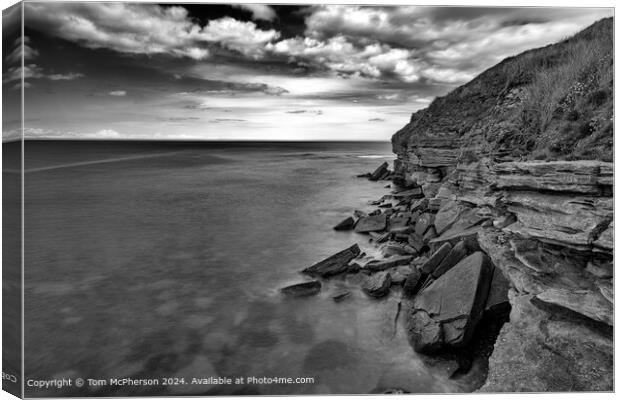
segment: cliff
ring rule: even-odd
[[[394,181],[408,187],[420,187],[434,215],[434,225],[439,237],[430,241],[438,246],[455,238],[471,238],[509,282],[510,317],[501,329],[490,357],[488,377],[481,391],[538,391],[613,390],[613,19],[603,19],[563,42],[523,53],[505,60],[444,97],[437,98],[428,108],[414,113],[410,122],[392,137],[396,157]]]

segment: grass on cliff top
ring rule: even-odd
[[[585,159],[613,161],[613,18],[607,18],[599,21],[573,36],[553,45],[531,50],[506,59],[485,71],[468,83],[457,88],[447,95],[435,99],[428,108],[414,113],[409,124],[394,135],[394,146],[406,146],[408,142],[414,143],[424,136],[441,137],[450,134],[460,141],[462,158],[478,159],[483,156],[508,159],[568,160]]]

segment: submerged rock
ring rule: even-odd
[[[318,281],[308,281],[310,282],[305,282],[288,286],[280,289],[282,293],[288,296],[298,297],[309,296],[314,295],[320,292],[321,288],[321,283]]]
[[[493,272],[493,266],[487,256],[481,252],[476,252],[463,260],[449,271],[431,284],[416,297],[409,325],[409,332],[416,351],[427,353],[431,353],[447,348],[455,348],[462,347],[468,343],[478,322],[482,315],[488,294]]]
[[[389,293],[389,289],[391,285],[391,276],[388,272],[384,271],[370,276],[365,282],[362,288],[364,292],[373,297],[379,298],[385,296]]]
[[[349,290],[343,289],[338,291],[332,295],[332,299],[336,302],[340,302],[344,300],[351,295],[351,292]]]
[[[336,225],[333,229],[336,230],[350,230],[354,228],[355,224],[355,219],[352,217],[348,217]]]
[[[310,275],[314,275],[324,277],[328,277],[343,273],[347,271],[349,262],[360,254],[360,247],[355,243],[354,245],[327,258],[326,259],[307,268],[302,271],[303,272]]]
[[[372,215],[365,217],[361,217],[357,223],[355,227],[355,231],[359,233],[363,233],[380,231],[385,230],[387,223],[387,219],[386,215],[382,214]]]

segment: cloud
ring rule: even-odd
[[[249,21],[245,22],[234,19],[230,17],[224,17],[219,19],[210,21],[203,29],[201,33],[201,38],[211,42],[217,42],[223,47],[237,51],[247,56],[258,58],[264,54],[265,45],[280,36],[280,33],[274,30],[258,30],[255,23]]]
[[[21,38],[16,39],[13,50],[5,57],[5,61],[9,64],[14,64],[21,63],[22,54],[23,54],[24,60],[27,61],[31,60],[37,57],[39,54],[38,50],[35,49],[29,45],[31,39],[27,36],[24,36],[23,47]]]
[[[236,4],[238,5],[231,5],[236,8],[240,8],[248,11],[252,13],[252,19],[256,20],[260,20],[273,21],[277,16],[275,10],[271,7],[267,5],[259,4]]]
[[[378,7],[338,5],[313,6],[306,19],[305,37],[319,41],[329,41],[332,37],[343,36],[359,46],[367,46],[371,43],[387,45],[394,49],[408,49],[412,51],[407,58],[399,58],[399,64],[392,66],[396,77],[407,78],[422,77],[432,82],[454,84],[463,83],[505,58],[531,48],[538,47],[555,42],[573,34],[598,19],[611,15],[610,9],[550,8],[494,8],[432,7]]]
[[[120,97],[125,96],[126,96],[127,92],[124,90],[115,90],[117,91],[113,91],[109,92],[109,95],[114,96]]]
[[[394,76],[406,82],[414,82],[419,79],[418,68],[415,62],[412,58],[414,53],[410,50],[402,49],[396,49],[384,44],[375,43],[360,47],[350,41],[346,36],[336,36],[323,40],[297,37],[283,40],[266,46],[267,50],[275,54],[288,56],[293,60],[302,60],[306,62],[318,64],[336,72],[375,78],[390,77]]]
[[[185,57],[197,60],[206,59],[210,54],[209,45],[217,45],[256,58],[261,56],[266,43],[279,37],[279,32],[272,30],[261,30],[252,22],[243,22],[227,17],[209,21],[205,27],[201,26],[189,16],[187,9],[180,6],[164,7],[152,4],[116,3],[70,3],[26,3],[28,24],[64,39],[81,44],[86,47],[94,49],[104,48],[127,54],[166,54],[175,57]]]
[[[370,122],[383,122],[386,120],[383,118],[372,118],[367,120]]]
[[[290,111],[286,111],[286,113],[291,114],[305,114],[322,115],[324,111],[320,110],[292,110]]]

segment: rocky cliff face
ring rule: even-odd
[[[565,85],[566,92],[546,99],[553,104],[550,118],[533,133],[520,130],[533,127],[523,104],[532,100],[532,85],[542,79],[535,74],[525,74],[522,64],[548,58],[550,65],[543,72],[552,75],[567,62],[562,54],[585,43],[603,49],[612,48],[603,42],[613,27],[612,20],[603,20],[567,41],[506,60],[445,97],[435,100],[429,108],[413,114],[411,122],[393,136],[393,148],[398,157],[395,166],[398,183],[421,187],[434,215],[434,226],[439,236],[430,242],[438,245],[455,237],[472,239],[510,282],[510,319],[502,328],[489,361],[488,379],[481,391],[536,391],[613,390],[613,170],[607,140],[608,100],[592,103],[593,93],[603,92],[608,85],[600,64],[613,62],[610,54],[601,53],[572,75],[575,79]],[[573,123],[597,125],[592,129],[583,131],[578,139],[568,138],[573,147],[555,148],[553,140],[563,140],[573,132],[562,128]],[[579,121],[570,104],[588,105]],[[598,150],[596,154],[579,150],[585,143]],[[585,72],[597,70],[595,85]]]

